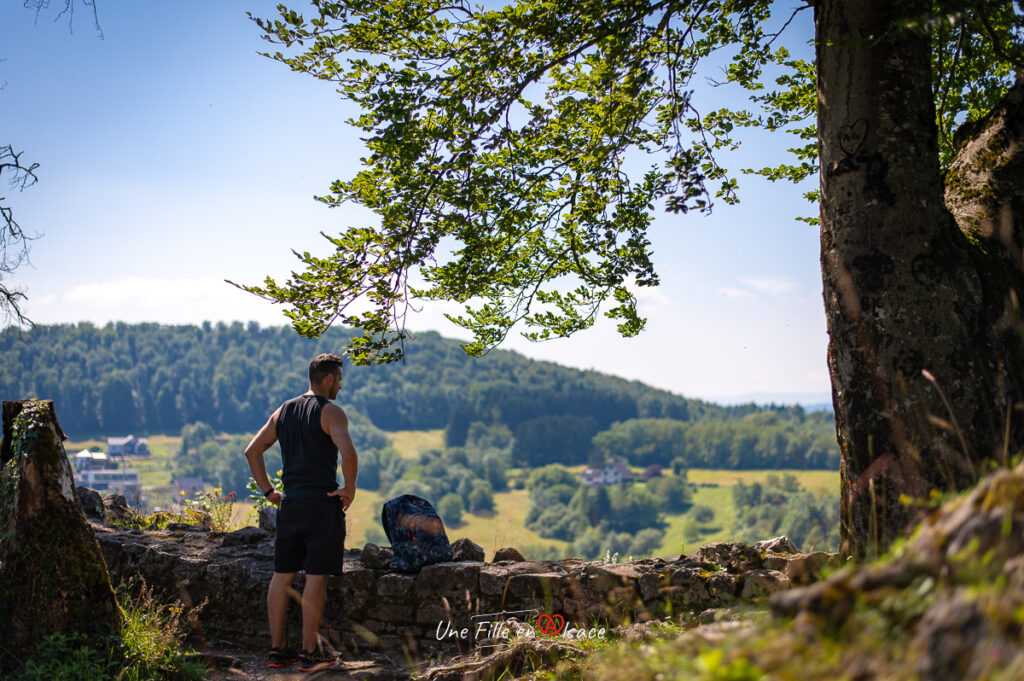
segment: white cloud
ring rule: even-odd
[[[171,278],[132,276],[116,280],[78,284],[62,291],[48,291],[35,295],[29,290],[26,312],[30,318],[39,323],[64,323],[74,321],[91,321],[97,323],[112,321],[140,322],[149,321],[172,324],[197,323],[202,320],[254,320],[264,324],[279,325],[288,322],[281,312],[283,308],[238,289],[215,277]]]
[[[759,278],[749,277],[743,277],[739,280],[744,284],[758,292],[767,293],[774,296],[781,296],[794,290],[798,287],[798,283],[787,277],[763,277]]]
[[[742,289],[727,286],[719,288],[716,292],[717,295],[733,298],[749,298],[753,296],[749,291]]]

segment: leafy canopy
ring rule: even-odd
[[[368,154],[355,178],[335,181],[319,200],[332,207],[351,200],[377,213],[380,225],[352,227],[329,239],[336,251],[327,257],[297,253],[306,269],[282,285],[267,277],[264,285],[240,287],[286,306],[297,331],[312,338],[338,320],[363,330],[348,349],[357,363],[399,359],[405,319],[414,299],[462,302],[466,312],[448,318],[474,334],[465,351],[478,355],[497,345],[521,321],[532,341],[566,336],[591,326],[602,309],[626,337],[642,331],[645,321],[637,312],[635,291],[658,284],[647,235],[656,204],[678,213],[710,211],[714,201],[737,202],[738,179],[719,163],[719,155],[739,145],[735,133],[746,126],[785,131],[797,136],[793,162],[744,171],[797,182],[817,173],[814,66],[777,43],[782,31],[810,6],[797,2],[784,11],[768,0],[521,0],[493,10],[461,0],[314,0],[310,18],[282,5],[277,19],[254,19],[267,40],[283,49],[266,55],[333,84],[362,111],[351,123],[363,132]],[[951,158],[951,129],[966,117],[979,117],[1004,91],[1020,54],[1021,17],[1010,2],[960,3],[907,24],[899,30],[929,30],[935,37],[943,160]],[[726,64],[724,81],[749,89],[754,111],[718,109],[701,113],[693,101],[692,78],[709,59]]]

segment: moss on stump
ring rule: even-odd
[[[0,653],[0,671],[13,667],[44,637],[55,632],[77,632],[95,635],[113,634],[120,629],[122,618],[94,532],[86,521],[74,487],[72,472],[62,444],[63,436],[51,401],[3,402],[3,445],[0,449],[0,614],[0,640],[5,641]]]

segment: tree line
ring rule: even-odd
[[[306,390],[308,361],[318,353],[339,351],[355,332],[332,328],[316,340],[303,338],[287,327],[263,327],[253,322],[171,326],[117,322],[99,326],[88,323],[38,326],[26,331],[10,327],[0,332],[0,392],[5,400],[35,397],[54,400],[63,429],[77,437],[123,434],[179,433],[187,425],[202,422],[223,433],[254,433],[281,402]],[[591,455],[595,436],[617,423],[640,419],[679,424],[729,423],[745,432],[754,426],[743,418],[761,412],[788,425],[778,433],[784,442],[775,452],[806,451],[803,444],[789,442],[797,437],[814,439],[833,427],[829,414],[806,415],[800,407],[719,406],[593,371],[583,371],[528,359],[514,352],[497,350],[477,359],[467,357],[458,342],[427,331],[408,343],[405,362],[379,366],[345,366],[341,400],[382,430],[445,428],[448,447],[465,446],[472,430],[502,425],[514,438],[511,465],[529,466],[552,462],[585,463]],[[757,461],[766,466],[763,447],[761,457],[702,455],[706,461]],[[634,457],[608,437],[601,441],[608,456]],[[687,451],[717,439],[695,439],[701,428],[693,431]],[[813,465],[835,465],[816,455]],[[644,421],[620,428],[646,428]]]

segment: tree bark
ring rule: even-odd
[[[821,163],[821,256],[829,345],[828,357],[841,459],[841,533],[844,553],[862,557],[882,552],[920,516],[920,507],[904,503],[903,496],[926,498],[932,490],[959,490],[971,485],[992,461],[1001,461],[1024,444],[1024,417],[1012,413],[1024,395],[1019,317],[1007,318],[1007,304],[1020,288],[1019,269],[1008,267],[1008,257],[984,246],[984,239],[961,231],[945,204],[939,166],[927,36],[904,27],[904,19],[925,17],[928,1],[856,0],[820,0],[816,5],[819,152]]]
[[[52,633],[110,634],[118,631],[122,618],[95,535],[86,521],[73,482],[70,466],[62,444],[63,436],[50,401],[3,402],[3,444],[0,455],[0,579],[0,673],[18,665],[40,639]]]

